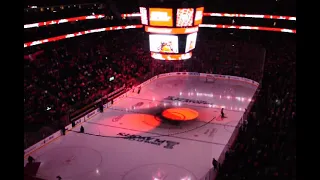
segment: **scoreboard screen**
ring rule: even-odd
[[[193,19],[194,9],[192,8],[185,8],[181,9],[177,9],[176,23],[176,27],[183,27],[192,26],[193,24]]]
[[[141,20],[141,24],[146,25],[148,25],[148,21],[147,10],[145,7],[140,7],[139,10],[140,8]]]
[[[170,35],[166,35],[150,34],[149,37],[149,42],[150,50],[151,52],[170,53],[178,53],[178,36]]]
[[[186,42],[185,52],[188,52],[194,49],[196,45],[197,35],[197,33],[191,33],[193,34],[189,34],[187,37]]]
[[[153,26],[163,26],[172,27],[173,25],[173,10],[168,8],[149,8],[149,17],[150,25]]]
[[[196,8],[196,12],[195,16],[194,25],[196,26],[202,23],[203,15],[204,7],[198,7],[200,8]]]
[[[192,51],[196,48],[197,34],[199,30],[199,24],[202,23],[204,7],[197,6],[185,8],[180,7],[176,8],[166,7],[148,7],[140,7],[141,22],[144,26],[144,31],[148,34],[149,42],[149,48],[151,55],[154,59],[163,60],[186,60],[192,57]]]

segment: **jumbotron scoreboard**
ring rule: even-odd
[[[204,7],[173,8],[161,7],[140,7],[141,18],[141,22],[144,27],[145,32],[147,32],[149,40],[149,47],[151,55],[154,59],[163,60],[186,60],[192,57],[192,51],[196,46],[197,35],[199,28],[199,26],[202,22]]]

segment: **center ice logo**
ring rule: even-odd
[[[138,135],[133,135],[125,133],[118,133],[117,135],[125,137],[125,139],[135,141],[146,143],[149,143],[155,145],[160,146],[160,145],[165,143],[166,144],[162,147],[168,149],[173,149],[174,146],[179,144],[181,143],[167,140],[163,140],[151,137],[145,137]]]
[[[210,104],[209,102],[201,100],[196,100],[184,98],[176,97],[172,96],[168,96],[168,97],[164,99],[167,100],[176,101],[188,103],[201,104]]]

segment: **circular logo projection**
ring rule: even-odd
[[[198,112],[192,109],[188,108],[171,108],[163,111],[161,115],[166,119],[176,121],[189,121],[193,120],[197,118],[199,114]]]

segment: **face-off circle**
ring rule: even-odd
[[[143,165],[136,168],[130,170],[123,176],[122,180],[126,180],[145,179],[149,179],[156,180],[154,179],[161,180],[195,180],[197,179],[194,174],[190,171],[182,167],[176,165],[170,164],[149,164],[147,165]]]
[[[99,167],[102,161],[101,153],[91,148],[83,147],[65,147],[63,148],[55,148],[48,151],[40,156],[36,157],[37,161],[41,162],[38,173],[43,174],[52,175],[52,179],[56,179],[55,178],[58,174],[62,177],[67,178],[75,177],[82,174],[95,171],[95,168]],[[83,157],[90,159],[90,161],[83,161]],[[77,168],[77,171],[72,171]]]

